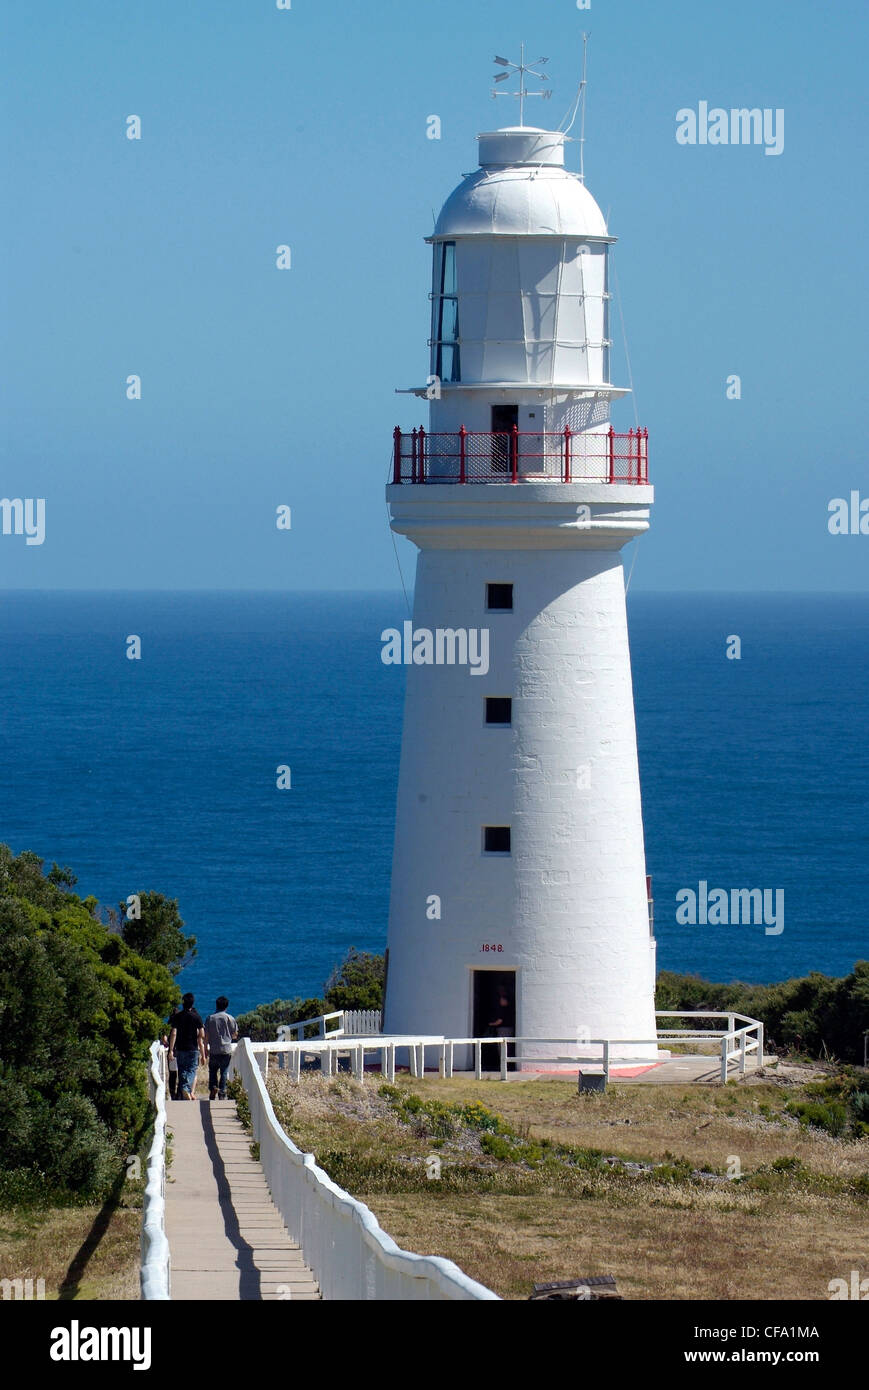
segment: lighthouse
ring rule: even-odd
[[[534,1040],[560,1039],[559,1055],[580,1056],[587,1039],[632,1040],[654,1040],[655,947],[650,924],[621,548],[648,529],[651,502],[645,430],[613,431],[610,404],[627,391],[609,382],[609,227],[581,177],[565,168],[565,133],[519,124],[478,135],[479,165],[447,198],[429,238],[432,254],[430,359],[426,382],[411,389],[429,408],[416,430],[394,432],[392,479],[386,490],[392,529],[418,547],[413,616],[399,645],[407,679],[393,858],[384,1029],[392,1034],[520,1037],[523,1058],[552,1056],[553,1049]],[[621,1046],[621,1056],[654,1055],[654,1047]]]

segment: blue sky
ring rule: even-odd
[[[490,99],[493,54],[517,55],[520,40],[549,59],[554,98],[529,107],[529,118],[556,125],[576,92],[583,28],[591,31],[586,179],[618,238],[616,265],[640,422],[648,427],[656,506],[631,581],[640,589],[866,589],[869,536],[830,536],[827,503],[856,489],[869,498],[869,429],[864,406],[867,344],[865,59],[869,11],[854,0],[823,7],[797,0],[698,5],[695,0],[596,0],[583,12],[570,0],[372,0],[295,0],[289,12],[269,0],[160,0],[126,7],[115,0],[14,0],[7,8],[2,59],[2,183],[12,194],[3,217],[1,496],[46,497],[46,543],[0,535],[0,588],[397,588],[398,578],[383,496],[392,427],[423,422],[419,402],[393,392],[426,376],[431,215],[476,161],[475,134],[516,120],[515,103]],[[700,103],[785,109],[785,152],[770,158],[760,148],[677,145],[676,110]],[[275,507],[292,506],[292,531],[275,530]],[[290,244],[294,268],[275,270],[275,247]],[[142,140],[125,139],[127,115],[142,117]],[[125,399],[129,374],[142,376],[142,400]],[[741,376],[742,400],[725,399],[728,374]],[[442,140],[426,139],[428,115],[441,116]],[[613,377],[627,381],[623,353],[615,351]],[[413,548],[399,542],[405,573],[412,573]],[[633,424],[632,408],[621,405],[616,427]]]

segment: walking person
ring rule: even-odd
[[[171,1100],[178,1100],[178,1065],[176,1056],[167,1056],[168,1080],[169,1095]],[[174,1019],[181,1009],[174,1008],[167,1020],[167,1030],[164,1040],[168,1053],[168,1040],[174,1023]]]
[[[178,1083],[181,1099],[194,1100],[198,1062],[206,1062],[204,1025],[200,1015],[194,1007],[194,995],[188,992],[182,996],[182,1008],[173,1017],[169,1040],[169,1061],[175,1056],[178,1066]]]
[[[205,1023],[205,1030],[209,1064],[209,1100],[226,1098],[226,1077],[232,1054],[232,1043],[236,1041],[238,1036],[238,1027],[236,1019],[227,1012],[229,1000],[223,995],[216,999],[216,1012],[209,1015]]]

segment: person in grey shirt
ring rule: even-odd
[[[209,1015],[205,1021],[205,1038],[208,1051],[210,1100],[226,1098],[226,1077],[232,1054],[232,1043],[236,1041],[238,1036],[238,1027],[236,1019],[227,1012],[229,1000],[224,996],[219,996],[216,1001],[216,1012]]]

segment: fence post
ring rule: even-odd
[[[475,1054],[475,1079],[479,1081],[482,1077],[481,1056],[482,1043],[478,1040],[475,1040],[474,1044]]]
[[[393,480],[394,484],[401,484],[401,429],[397,425],[394,430],[394,457]]]
[[[518,454],[519,438],[518,425],[514,424],[511,429],[510,441],[512,456],[511,482],[515,484],[518,480]]]
[[[610,1043],[608,1039],[603,1040],[603,1068],[605,1083],[609,1084],[610,1054]]]
[[[615,481],[615,464],[614,441],[615,436],[614,431],[614,427],[610,425],[608,436],[609,466],[609,472],[608,481],[611,483]]]
[[[571,480],[571,431],[569,426],[565,426],[564,435],[564,482],[568,484]]]
[[[445,1078],[447,1074],[446,1069],[446,1043],[439,1044],[439,1052],[438,1069],[440,1077]]]
[[[300,1045],[293,1054],[293,1079],[298,1082],[300,1078],[302,1054]]]
[[[725,1036],[721,1041],[720,1083],[725,1086],[727,1082],[728,1054],[728,1047],[729,1037]]]
[[[507,1081],[507,1040],[502,1038],[500,1041],[500,1063],[501,1081]]]
[[[425,1075],[425,1044],[421,1041],[418,1045],[418,1076],[423,1079]]]
[[[426,469],[425,446],[426,433],[424,427],[420,426],[418,434],[419,444],[419,474],[418,481],[422,483],[426,481]]]
[[[466,438],[467,432],[465,426],[461,425],[459,433],[460,449],[460,476],[459,480],[463,485],[466,481]]]
[[[762,1068],[764,1064],[764,1025],[759,1023],[756,1030],[758,1043],[757,1056],[758,1059],[757,1064],[758,1068]]]
[[[744,1028],[740,1034],[740,1048],[739,1071],[741,1075],[745,1075],[746,1065],[746,1045],[747,1035]]]

